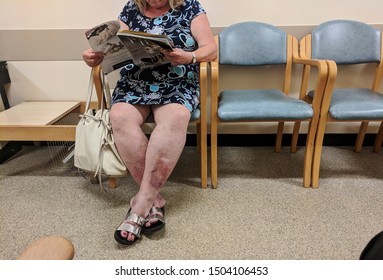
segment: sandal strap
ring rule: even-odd
[[[144,218],[132,212],[129,212],[126,217],[125,220],[125,221],[129,221],[139,225],[140,226],[144,225],[147,221],[147,218]]]
[[[148,220],[134,213],[130,212],[129,212],[124,220],[117,229],[118,230],[123,230],[127,232],[129,232],[133,234],[139,238],[141,234],[141,228],[146,222]]]
[[[161,207],[153,207],[152,206],[149,212],[148,219],[156,219],[164,223],[165,221],[164,213]]]
[[[123,230],[127,232],[129,232],[133,234],[138,238],[140,238],[141,234],[141,227],[136,224],[125,223],[125,219],[118,228],[119,231]]]
[[[157,213],[158,212],[163,213],[163,212],[162,208],[158,207],[152,206],[149,212],[149,215],[155,213],[156,212]]]

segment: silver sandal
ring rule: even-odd
[[[142,233],[146,234],[150,234],[160,230],[165,226],[165,211],[164,207],[161,208],[152,206],[147,217],[147,221],[149,221],[152,219],[157,219],[157,221],[149,226],[148,227],[144,226],[142,228]]]
[[[117,242],[124,245],[131,245],[137,240],[141,237],[141,230],[143,225],[148,221],[147,218],[144,218],[134,213],[133,213],[130,208],[129,210],[126,217],[122,222],[118,228],[116,230],[114,234],[114,237]],[[135,239],[131,241],[121,235],[121,231],[125,231],[133,234],[137,237]]]

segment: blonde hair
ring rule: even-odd
[[[147,7],[147,1],[145,0],[134,0],[136,4],[141,12],[143,14]],[[171,7],[174,10],[183,5],[184,4],[184,0],[168,0]]]

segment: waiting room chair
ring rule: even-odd
[[[195,110],[191,116],[190,122],[196,124],[197,140],[197,149],[200,154],[201,174],[201,187],[206,189],[207,185],[207,81],[207,69],[208,65],[207,62],[201,62],[199,67],[200,73],[199,72],[200,90],[200,103],[199,108]],[[94,68],[93,74],[93,78],[97,95],[98,101],[102,100],[102,91],[103,87],[102,82],[102,74],[100,66]],[[109,178],[109,184],[112,188],[116,187],[116,183],[115,178]],[[153,115],[149,115],[149,116],[146,122],[149,123],[154,123]],[[101,106],[100,102],[97,103]]]
[[[298,57],[298,43],[297,39],[278,28],[269,24],[258,22],[241,22],[228,27],[215,37],[218,48],[218,57],[211,65],[211,87],[211,183],[213,188],[217,188],[218,184],[217,142],[218,132],[218,124],[227,123],[273,122],[278,123],[275,149],[278,153],[281,149],[282,138],[285,122],[308,121],[307,137],[304,164],[303,179],[303,186],[308,188],[311,184],[311,171],[314,140],[318,122],[320,104],[327,77],[327,64],[323,61],[306,60]],[[222,89],[220,85],[220,77],[226,69],[222,66],[239,67],[244,72],[252,71],[256,69],[273,74],[271,67],[282,69],[284,73],[280,82],[280,88],[274,83],[267,88],[259,88],[254,82],[250,89]],[[311,105],[307,102],[305,93],[297,97],[289,96],[293,63],[314,66],[317,71],[316,95]],[[293,139],[292,152],[296,150],[296,139]]]
[[[310,58],[327,60],[329,73],[327,86],[324,94],[323,99],[318,127],[317,137],[314,150],[313,169],[313,178],[312,187],[318,187],[319,183],[320,162],[321,158],[322,148],[326,125],[329,122],[361,122],[361,124],[355,146],[355,151],[358,152],[361,150],[366,131],[370,121],[383,122],[383,92],[379,92],[383,74],[383,39],[382,32],[371,26],[365,23],[349,20],[333,20],[321,24],[312,30],[311,34],[306,35],[300,42],[300,56],[303,58]],[[374,77],[372,77],[373,82],[370,88],[361,87],[355,88],[336,88],[336,79],[342,69],[340,65],[367,64],[376,64]],[[382,143],[383,135],[383,124],[382,122],[374,146],[374,152],[379,152]],[[310,92],[309,96],[315,96],[314,92]]]

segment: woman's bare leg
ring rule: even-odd
[[[152,111],[155,117],[156,125],[148,142],[146,136],[142,131],[141,126],[145,119],[145,115],[149,112],[146,109],[135,111],[131,109],[125,111],[122,106],[113,105],[115,110],[111,116],[115,139],[117,147],[129,171],[133,170],[132,175],[138,184],[141,176],[141,182],[139,191],[131,201],[132,212],[143,217],[147,216],[151,207],[154,206],[162,207],[165,203],[164,199],[158,194],[173,170],[181,154],[185,144],[186,138],[186,133],[190,118],[190,112],[183,106],[179,104],[171,104],[159,106],[153,106]],[[127,240],[134,240],[134,236],[130,233]]]
[[[151,111],[151,107],[143,105],[133,105],[126,103],[118,103],[113,106],[110,114],[113,130],[115,142],[121,157],[134,180],[140,186],[141,184],[145,166],[145,158],[148,141],[147,137],[143,131],[142,126],[147,118]],[[159,193],[153,205],[153,206],[162,208],[165,204],[165,200]]]
[[[183,150],[186,139],[186,133],[190,118],[190,112],[183,106],[179,104],[171,104],[167,105],[153,107],[153,112],[156,122],[156,126],[151,134],[147,148],[145,160],[145,169],[139,191],[132,200],[132,212],[144,217],[148,214],[150,209],[157,197],[161,189],[164,185],[174,168]],[[127,240],[132,240],[133,236],[129,235]]]
[[[151,109],[149,106],[145,106],[139,105],[137,106],[126,103],[120,103],[113,105],[110,114],[116,146],[121,157],[130,173],[137,184],[140,186],[145,166],[145,157],[148,141],[147,137],[142,130],[142,126],[150,113]]]

